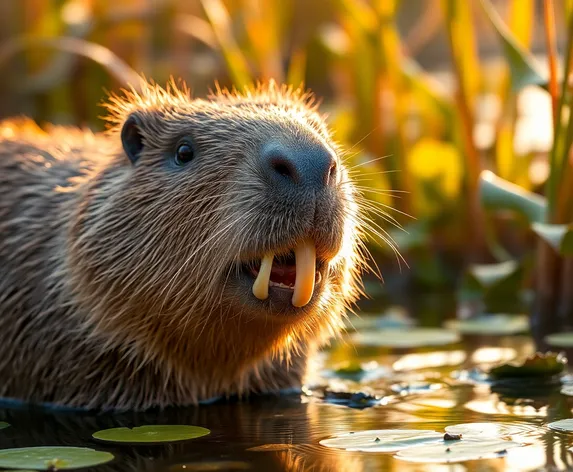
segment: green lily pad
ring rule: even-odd
[[[349,451],[372,452],[395,452],[403,449],[435,442],[443,441],[443,434],[429,430],[404,430],[396,429],[394,430],[370,430],[355,432],[342,433],[331,438],[319,441],[321,445],[331,448],[340,449]]]
[[[391,375],[389,369],[379,366],[377,362],[373,361],[366,363],[360,363],[349,361],[338,365],[333,369],[324,371],[323,376],[327,378],[339,378],[351,380],[359,382],[370,381]]]
[[[405,329],[414,325],[414,321],[409,316],[406,311],[398,307],[391,307],[381,314],[369,313],[362,312],[359,317],[351,315],[345,322],[346,328],[350,331],[359,331],[369,329]]]
[[[0,467],[4,468],[49,470],[54,469],[62,470],[96,466],[110,461],[115,458],[111,453],[88,448],[72,447],[29,447],[25,448],[4,449],[0,451]]]
[[[525,315],[491,314],[493,315],[482,315],[466,320],[448,320],[445,324],[446,328],[465,334],[500,335],[505,335],[521,333],[529,331],[529,318]]]
[[[397,453],[395,457],[404,461],[426,463],[444,463],[461,462],[480,459],[503,457],[509,448],[522,447],[521,443],[501,439],[479,440],[462,440],[458,441],[443,441],[437,444],[429,445],[406,449]]]
[[[557,333],[546,336],[544,340],[547,344],[554,347],[565,348],[569,348],[573,347],[573,332],[564,332],[560,333]]]
[[[486,438],[490,439],[514,435],[521,432],[520,428],[507,423],[466,423],[448,426],[445,429],[446,433],[462,435],[466,439]]]
[[[522,378],[548,378],[562,373],[565,369],[567,362],[565,355],[548,352],[544,354],[539,352],[527,358],[524,362],[518,364],[510,363],[492,368],[489,373],[493,379]]]
[[[436,328],[413,328],[408,330],[394,329],[387,329],[358,333],[353,333],[350,337],[353,342],[359,345],[366,346],[374,346],[394,348],[408,348],[426,346],[444,345],[457,343],[461,339],[459,334],[453,331]]]
[[[573,432],[573,419],[565,419],[557,421],[547,424],[548,428],[554,430],[564,432]]]
[[[93,434],[93,438],[101,441],[119,443],[156,443],[180,441],[194,439],[210,434],[210,430],[201,427],[188,425],[147,425],[131,428],[124,427],[108,429],[99,431]]]
[[[6,428],[10,426],[10,424],[6,422],[0,422],[0,430]]]

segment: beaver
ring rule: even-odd
[[[184,84],[172,80],[164,87],[142,78],[142,86],[111,94],[105,102],[107,130],[101,132],[51,125],[41,128],[27,117],[0,122],[0,396],[36,403],[104,410],[143,410],[155,407],[193,405],[215,398],[300,389],[309,355],[341,329],[343,317],[360,293],[361,249],[360,208],[355,187],[344,164],[342,147],[335,142],[311,92],[269,82],[239,92],[218,87],[205,99],[195,98]]]

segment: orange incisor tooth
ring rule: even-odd
[[[261,262],[260,269],[252,288],[252,292],[257,299],[264,300],[268,298],[269,284],[271,271],[273,263],[274,255],[273,253],[269,253],[264,256]]]
[[[296,278],[292,300],[293,307],[302,307],[309,303],[313,295],[315,282],[316,262],[316,249],[313,240],[305,240],[298,245],[295,249],[296,271]]]

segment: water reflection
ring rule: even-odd
[[[105,415],[55,412],[26,408],[0,408],[0,421],[8,421],[12,426],[0,432],[0,448],[46,445],[87,446],[110,451],[117,456],[114,462],[87,470],[96,472],[129,471],[181,472],[189,470],[334,471],[431,471],[436,472],[566,470],[573,466],[569,449],[573,444],[573,435],[552,431],[544,425],[548,422],[571,416],[572,398],[559,393],[559,386],[519,391],[494,391],[477,376],[470,375],[473,369],[521,358],[533,352],[533,345],[527,336],[484,337],[465,337],[461,343],[437,348],[401,349],[376,348],[360,352],[343,340],[316,359],[314,372],[309,380],[315,385],[341,394],[368,392],[385,400],[361,410],[328,403],[328,397],[312,395],[252,398],[246,401],[233,401],[201,407],[137,414]],[[506,437],[529,445],[508,451],[504,459],[489,459],[457,464],[417,464],[401,461],[390,454],[349,452],[319,446],[319,441],[338,433],[371,429],[422,429],[442,432],[450,425],[479,422],[509,425]],[[97,444],[90,435],[100,429],[122,426],[132,427],[146,424],[190,424],[210,428],[212,434],[192,441],[158,446],[114,446]],[[346,373],[352,372],[350,365],[362,365],[367,375],[343,379],[334,373],[341,362],[346,362]],[[322,377],[321,372],[331,373]]]

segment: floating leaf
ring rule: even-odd
[[[409,330],[389,329],[365,332],[363,333],[352,333],[351,338],[354,343],[364,346],[374,346],[398,348],[406,348],[424,346],[428,346],[452,344],[459,342],[461,338],[457,332],[436,328],[414,328]]]
[[[349,451],[372,452],[393,452],[412,447],[430,443],[442,441],[443,434],[429,430],[371,430],[355,432],[342,433],[331,438],[320,441],[321,445],[331,448],[341,449]]]
[[[60,469],[74,469],[99,465],[111,461],[114,457],[111,453],[88,448],[72,447],[29,447],[25,448],[4,449],[0,451],[0,467],[5,468],[50,470],[55,468]]]
[[[562,373],[565,369],[567,362],[567,358],[563,355],[549,352],[545,354],[539,352],[527,358],[523,363],[513,363],[505,364],[492,368],[489,373],[493,379],[522,378],[548,378]]]
[[[481,0],[481,4],[488,18],[498,34],[502,42],[506,58],[509,64],[511,74],[512,90],[517,91],[528,85],[537,85],[542,86],[546,85],[547,81],[532,57],[527,51],[523,49],[519,42],[505,24],[489,0]]]
[[[414,321],[403,308],[397,307],[391,307],[382,314],[366,313],[362,312],[359,316],[352,316],[346,321],[347,329],[359,331],[363,329],[385,329],[408,328],[414,325]],[[367,289],[367,293],[371,296],[373,296]]]
[[[0,430],[6,428],[10,426],[10,424],[5,422],[0,422]]]
[[[426,462],[443,463],[460,462],[481,459],[501,457],[506,453],[507,449],[522,446],[522,444],[516,442],[500,439],[494,439],[492,440],[472,440],[450,441],[442,441],[438,444],[411,448],[398,452],[395,457],[399,459],[411,462]]]
[[[452,330],[465,334],[500,335],[506,335],[527,332],[529,329],[529,316],[523,315],[491,314],[493,315],[481,315],[465,320],[449,320],[445,322],[445,327]]]
[[[444,429],[448,433],[458,435],[462,435],[464,439],[479,438],[487,438],[489,439],[515,435],[521,432],[520,428],[508,423],[466,423],[448,426]]]
[[[480,176],[480,195],[482,204],[487,208],[496,210],[507,209],[513,210],[524,215],[530,223],[539,222],[543,222],[545,218],[547,203],[545,198],[516,185],[497,176],[490,171],[483,171]]]
[[[431,393],[441,389],[443,385],[439,383],[435,383],[420,381],[413,381],[411,382],[403,382],[394,384],[390,387],[393,392],[403,395],[414,394]]]
[[[548,424],[549,429],[550,429],[563,432],[573,432],[573,419],[565,419],[557,421]]]
[[[560,333],[557,333],[546,336],[544,340],[548,345],[556,347],[565,348],[569,348],[573,347],[573,332],[564,332]]]
[[[532,226],[533,231],[555,249],[561,256],[573,256],[573,225],[564,225],[540,223],[533,223]]]
[[[201,427],[188,425],[147,425],[131,428],[124,427],[108,429],[99,431],[93,434],[93,438],[103,441],[121,443],[153,443],[172,442],[192,439],[201,437],[209,434],[210,430]]]
[[[370,381],[384,377],[389,375],[389,370],[379,366],[377,362],[374,361],[366,363],[359,363],[347,361],[332,370],[328,370],[323,373],[324,377],[332,377],[353,380],[358,382],[367,380]]]

